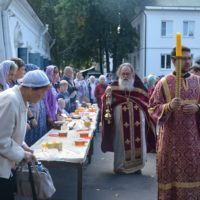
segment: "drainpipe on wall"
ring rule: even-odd
[[[40,46],[42,50],[43,44],[43,39],[44,35],[48,32],[49,26],[50,25],[46,24],[45,25],[43,32],[41,33],[40,40]]]
[[[49,47],[50,49],[51,51],[51,49],[54,45],[56,41],[56,39],[53,39]]]
[[[145,36],[145,37],[144,41],[145,39],[144,44],[144,78],[146,76],[147,68],[146,64],[147,66],[147,57],[146,59],[147,55],[147,51],[146,53],[147,49],[146,45],[147,37],[147,17],[144,9],[143,11],[145,19],[144,21],[145,25],[145,32],[144,30]]]
[[[41,34],[42,36],[46,34],[48,32],[49,26],[50,25],[46,24],[45,25],[43,32]]]
[[[5,55],[5,45],[4,36],[3,29],[4,31],[3,22],[3,12],[4,11],[0,10],[0,61],[1,61],[5,60],[6,56]]]

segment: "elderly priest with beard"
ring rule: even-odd
[[[118,81],[114,82],[109,86],[108,86],[104,95],[102,98],[102,134],[102,142],[101,147],[103,152],[109,151],[114,152],[114,173],[126,174],[129,173],[141,173],[141,170],[144,166],[146,159],[147,149],[151,151],[153,147],[155,151],[155,136],[152,131],[156,128],[149,117],[147,109],[148,103],[148,96],[147,91],[144,86],[142,82],[139,78],[135,73],[133,68],[130,63],[125,63],[120,65],[117,72]],[[146,139],[151,142],[148,147]]]

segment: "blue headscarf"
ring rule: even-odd
[[[25,69],[26,73],[30,71],[36,70],[40,68],[36,65],[34,64],[29,63],[31,64],[25,64]]]
[[[155,86],[155,84],[157,80],[157,76],[153,74],[151,74],[147,76],[147,83],[148,89],[150,89]]]

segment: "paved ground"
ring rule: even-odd
[[[155,167],[155,154],[148,154],[148,161],[145,167],[142,171],[142,175],[117,175],[113,174],[112,170],[113,162],[113,153],[102,153],[100,149],[100,138],[96,135],[94,146],[94,152],[91,164],[84,167],[83,176],[83,200],[156,200],[157,191],[156,190]],[[57,191],[52,199],[55,200],[76,200],[76,170],[70,167],[65,168],[54,168],[50,169]]]

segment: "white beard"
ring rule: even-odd
[[[134,79],[128,80],[119,79],[119,88],[124,91],[132,91],[134,88]]]

